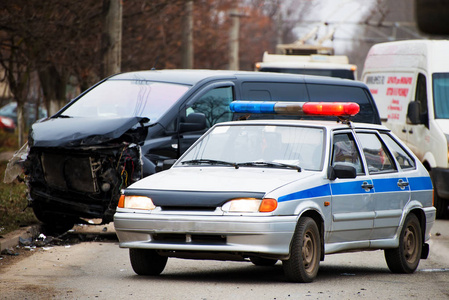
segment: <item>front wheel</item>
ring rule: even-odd
[[[164,269],[166,265],[168,257],[159,255],[155,250],[143,249],[133,249],[129,249],[130,261],[133,269],[136,274],[141,275],[159,275]]]
[[[318,227],[315,221],[309,217],[304,217],[299,220],[294,234],[290,252],[290,259],[283,261],[283,268],[287,279],[293,282],[299,282],[303,283],[312,282],[316,277],[318,272],[321,252],[321,245]]]
[[[422,234],[420,224],[418,218],[413,214],[409,214],[406,218],[399,237],[399,247],[392,249],[385,249],[384,253],[387,264],[392,273],[413,273],[416,269],[419,263],[421,257],[423,241],[422,240]]]

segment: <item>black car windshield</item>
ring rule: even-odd
[[[195,162],[201,162],[202,166],[209,164],[216,166],[219,164],[211,162],[221,162],[221,166],[254,167],[281,167],[310,170],[321,170],[322,166],[324,135],[324,129],[320,128],[303,127],[295,126],[259,125],[240,125],[226,126],[217,126],[199,141],[196,145],[189,149],[185,156],[176,165],[183,166],[199,165]]]
[[[89,117],[110,118],[118,117],[122,118],[138,116],[149,118],[151,123],[156,122],[189,88],[189,86],[177,84],[156,82],[141,80],[116,80],[110,79],[100,84],[88,92],[67,108],[60,114],[69,117]]]

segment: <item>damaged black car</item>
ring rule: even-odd
[[[7,178],[13,179],[22,171],[29,190],[29,203],[38,219],[47,225],[69,230],[74,224],[85,222],[89,219],[100,219],[99,225],[112,222],[120,195],[120,191],[134,182],[163,169],[167,162],[175,160],[208,129],[217,122],[229,121],[237,117],[230,112],[229,105],[234,100],[297,101],[327,101],[355,101],[364,109],[363,122],[380,123],[376,107],[368,90],[363,83],[329,78],[318,78],[289,74],[276,74],[252,72],[198,70],[153,70],[117,74],[103,80],[73,100],[54,115],[32,125],[27,146],[23,147],[9,163]]]

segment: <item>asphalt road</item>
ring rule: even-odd
[[[449,220],[445,221],[438,220],[433,230],[430,245],[431,250],[429,259],[421,261],[416,273],[407,275],[391,274],[388,269],[381,251],[328,255],[321,264],[317,279],[311,284],[297,284],[286,282],[283,275],[281,262],[273,267],[257,267],[247,262],[230,262],[169,259],[166,269],[160,277],[145,277],[136,275],[130,266],[127,249],[120,249],[112,231],[102,232],[102,227],[82,229],[110,237],[99,242],[84,242],[67,246],[55,246],[47,248],[38,248],[30,255],[0,268],[0,299],[196,299],[373,299],[449,299]],[[85,236],[92,235],[88,231]]]

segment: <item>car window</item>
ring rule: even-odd
[[[229,121],[232,120],[232,114],[229,107],[230,103],[234,100],[232,87],[219,87],[221,88],[216,88],[209,91],[192,104],[186,111],[186,116],[194,112],[198,113],[202,113],[206,116],[206,120],[208,127],[210,127],[215,124],[219,122]]]
[[[244,82],[242,85],[242,100],[263,101],[308,101],[307,91],[305,85],[306,84],[298,83],[274,82]]]
[[[369,174],[373,174],[383,172],[389,172],[396,171],[396,166],[392,158],[390,153],[386,147],[379,138],[378,134],[370,133],[358,133],[357,135],[361,144],[368,167]]]
[[[415,162],[411,155],[404,150],[391,136],[385,133],[381,134],[383,140],[384,140],[393,155],[401,168],[402,169],[414,169],[415,167]]]
[[[337,164],[342,164],[351,166],[355,168],[358,174],[364,174],[364,172],[361,161],[360,154],[356,146],[353,135],[349,133],[343,134],[335,134],[333,138],[333,144],[331,164],[333,167]]]
[[[374,110],[373,105],[367,93],[363,88],[354,86],[346,86],[323,84],[307,84],[307,88],[310,96],[310,101],[315,102],[355,102],[359,104],[360,108],[360,112],[351,119],[355,122],[372,123],[377,123],[375,117],[377,113]]]

